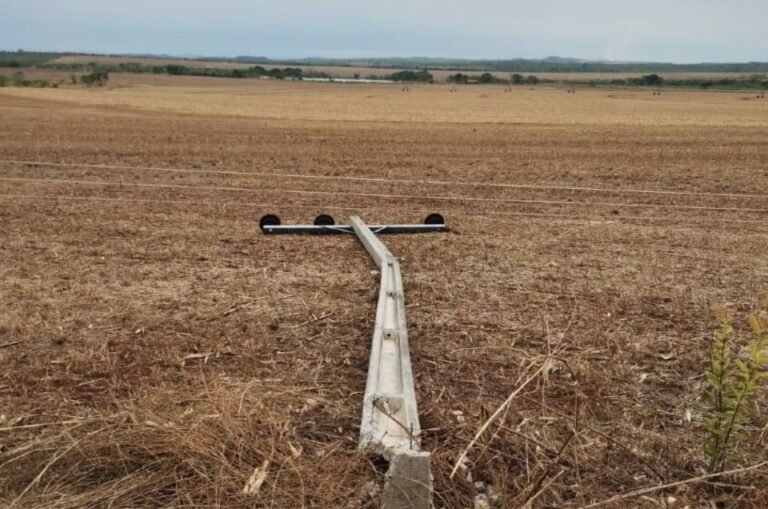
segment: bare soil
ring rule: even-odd
[[[437,508],[472,507],[476,480],[491,484],[501,507],[580,507],[638,489],[705,474],[701,397],[706,353],[721,309],[728,309],[743,336],[746,317],[768,293],[768,192],[768,109],[737,94],[689,93],[653,98],[610,91],[571,95],[531,90],[511,98],[489,86],[473,94],[451,94],[443,87],[391,92],[384,88],[271,83],[255,90],[169,80],[142,87],[128,82],[107,90],[0,90],[0,415],[0,505],[18,507],[376,507],[370,488],[381,480],[382,464],[355,451],[377,291],[373,264],[353,237],[265,237],[258,231],[261,214],[278,213],[285,222],[305,223],[324,211],[341,221],[355,212],[371,223],[420,221],[429,210],[444,213],[452,233],[385,238],[390,250],[401,259],[425,451],[432,451]],[[604,507],[764,507],[768,470],[651,492]],[[560,352],[470,450],[466,467],[450,478],[451,469],[476,432],[512,391],[557,347]],[[767,416],[758,412],[733,468],[765,459]],[[268,460],[268,475],[258,494],[242,494],[244,484]],[[484,121],[476,106],[484,100],[494,101]],[[62,162],[76,166],[46,166],[8,161]],[[520,115],[497,111],[501,100]],[[355,180],[296,176],[359,177]]]

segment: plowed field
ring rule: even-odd
[[[582,507],[630,492],[705,475],[702,389],[708,348],[723,309],[730,313],[739,338],[746,338],[746,318],[768,294],[768,100],[738,93],[607,91],[516,90],[505,94],[503,87],[412,86],[343,85],[115,75],[108,89],[0,90],[0,498],[0,505],[19,507],[377,507],[375,488],[385,467],[356,451],[378,281],[373,264],[353,237],[262,237],[257,222],[265,212],[278,213],[285,223],[307,223],[322,211],[342,222],[355,213],[371,223],[418,222],[430,211],[443,213],[451,233],[386,237],[388,248],[401,259],[424,448],[433,454],[436,507],[471,508],[478,481],[488,484],[498,507]],[[603,507],[698,507],[716,501],[724,507],[764,507],[768,474],[765,466],[741,474],[652,490]],[[766,398],[762,396],[739,453],[726,468],[748,467],[766,458]],[[544,362],[545,368],[489,427],[452,479],[453,465],[486,420]],[[268,473],[257,493],[241,492],[257,466]]]

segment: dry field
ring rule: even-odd
[[[257,225],[260,215],[274,211],[286,222],[306,222],[322,211],[342,219],[357,212],[370,222],[418,221],[429,211],[443,212],[453,230],[448,234],[390,237],[384,241],[402,262],[424,448],[432,452],[437,508],[471,508],[477,480],[492,485],[500,507],[671,507],[763,507],[768,491],[767,468],[660,489],[655,487],[703,475],[703,364],[720,309],[732,312],[738,331],[768,292],[768,101],[730,93],[566,92],[475,87],[453,94],[447,86],[366,86],[116,75],[106,89],[0,89],[0,462],[0,506],[21,508],[140,507],[377,507],[371,484],[381,480],[382,464],[355,453],[378,280],[372,263],[353,237],[263,237]],[[546,361],[546,367],[470,450],[466,467],[449,477],[458,456],[497,407]],[[753,465],[765,458],[767,427],[764,411],[749,430],[749,441],[729,468]],[[267,461],[267,476],[257,494],[243,494],[244,484]],[[612,503],[612,497],[653,488]]]
[[[342,84],[198,77],[174,77],[162,75],[113,74],[108,88],[99,90],[76,87],[61,89],[40,89],[4,88],[1,93],[31,100],[73,103],[85,107],[103,107],[100,111],[142,111],[154,114],[176,113],[187,116],[240,117],[273,121],[353,122],[398,124],[405,123],[429,123],[432,129],[443,129],[455,124],[500,124],[502,129],[515,125],[535,124],[559,128],[578,128],[589,126],[623,129],[635,126],[658,127],[745,127],[763,130],[768,124],[768,101],[757,99],[751,92],[734,93],[687,91],[664,92],[663,96],[655,96],[648,90],[607,90],[581,89],[573,97],[560,88],[516,88],[509,94],[501,86],[477,86],[457,87],[453,94],[449,85],[409,85],[407,94],[400,85]]]

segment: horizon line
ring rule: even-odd
[[[12,53],[18,52],[66,54],[77,55],[115,57],[126,57],[149,58],[155,57],[172,58],[184,60],[207,59],[233,60],[246,58],[257,59],[263,59],[279,63],[284,62],[315,60],[333,60],[344,61],[367,60],[417,60],[421,59],[454,62],[501,62],[519,60],[524,61],[539,62],[556,59],[578,63],[601,64],[640,64],[689,65],[768,64],[768,60],[714,61],[708,61],[704,60],[687,62],[655,60],[615,60],[594,58],[564,57],[556,55],[552,55],[545,57],[511,57],[495,58],[475,57],[471,58],[463,57],[449,57],[420,55],[375,57],[371,56],[362,57],[328,56],[289,56],[275,57],[260,55],[239,54],[230,56],[223,55],[188,54],[133,52],[108,52],[100,51],[33,49],[18,48],[14,49],[6,49],[0,48],[0,51]]]

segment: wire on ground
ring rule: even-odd
[[[37,199],[52,200],[106,202],[123,203],[137,203],[183,205],[234,206],[245,206],[265,209],[270,208],[295,209],[311,209],[357,211],[401,210],[403,207],[344,207],[309,204],[295,205],[286,205],[279,203],[264,203],[221,201],[163,200],[123,198],[109,198],[86,196],[24,194],[9,193],[0,193],[0,198]],[[478,213],[458,212],[452,211],[452,216],[465,217],[475,219],[486,219],[490,217],[507,218],[530,217],[606,223],[610,220],[643,221],[663,221],[693,225],[697,223],[730,223],[767,225],[766,221],[739,219],[717,218],[697,218],[693,220],[675,217],[603,215],[585,215],[515,212],[488,212]],[[415,213],[432,213],[433,209],[411,209]]]
[[[632,208],[686,210],[728,212],[768,213],[768,209],[761,208],[719,207],[626,203],[581,201],[577,202],[558,200],[528,200],[472,197],[458,196],[427,196],[400,194],[372,193],[365,193],[345,191],[325,191],[278,189],[265,189],[225,186],[201,186],[178,184],[168,184],[124,182],[90,181],[66,179],[56,179],[17,177],[0,177],[0,181],[22,182],[35,184],[39,183],[100,186],[180,189],[189,190],[287,194],[333,196],[349,196],[371,198],[444,201],[541,205],[553,205],[573,207],[584,206],[597,206],[617,208]]]
[[[374,177],[315,175],[288,173],[260,172],[243,172],[227,170],[173,168],[161,167],[98,164],[88,163],[70,163],[39,161],[15,160],[0,160],[0,164],[9,164],[34,166],[84,168],[113,170],[127,170],[184,173],[277,178],[311,179],[326,180],[415,184],[497,188],[543,190],[551,190],[624,194],[642,194],[684,196],[746,198],[768,199],[768,195],[743,193],[725,193],[661,190],[597,188],[593,187],[498,183],[470,181],[452,181],[425,179],[410,179]]]

